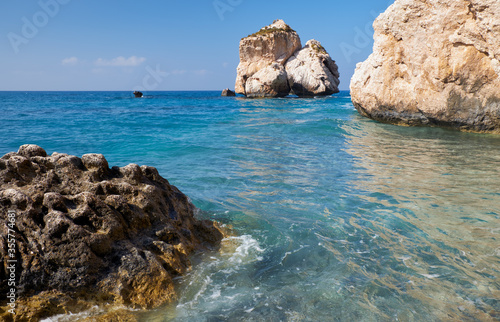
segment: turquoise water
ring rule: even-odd
[[[145,164],[157,167],[162,175],[188,195],[200,210],[199,216],[217,220],[233,229],[236,235],[225,240],[221,251],[194,256],[193,269],[184,277],[177,280],[180,297],[178,302],[154,311],[135,313],[144,321],[428,321],[454,320],[487,321],[500,318],[500,136],[466,133],[430,128],[409,128],[380,124],[358,116],[346,91],[328,98],[251,100],[219,97],[219,92],[157,92],[142,99],[134,99],[127,92],[63,92],[45,93],[0,92],[0,154],[16,151],[21,144],[32,143],[42,146],[50,153],[57,151],[80,156],[90,152],[104,154],[111,165]]]

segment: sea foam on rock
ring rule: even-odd
[[[470,131],[487,132],[500,132],[500,1],[496,0],[397,0],[374,21],[374,45],[373,52],[365,62],[358,64],[350,85],[353,104],[362,115],[384,122],[405,125],[419,125],[442,126]]]
[[[16,211],[15,229],[16,243],[18,308],[16,320],[37,320],[48,316],[88,309],[92,305],[102,303],[113,303],[135,308],[153,308],[176,299],[172,278],[182,274],[191,266],[188,257],[195,249],[217,247],[223,236],[213,222],[194,218],[195,208],[184,194],[159,175],[155,168],[135,165],[109,168],[107,160],[101,154],[86,154],[80,158],[64,154],[55,153],[50,156],[40,147],[33,145],[24,145],[15,153],[9,153],[0,158],[0,229],[2,246],[7,244],[8,210]],[[8,258],[7,247],[0,247],[0,292],[7,295]],[[2,316],[6,318],[10,315],[4,312]]]

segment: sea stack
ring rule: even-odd
[[[365,62],[358,64],[350,85],[353,104],[362,115],[384,122],[403,125],[418,125],[441,126],[476,132],[500,132],[500,2],[496,0],[432,0],[428,1],[408,0],[398,0],[374,21],[374,51]]]
[[[339,74],[337,65],[331,58],[319,41],[315,40],[309,40],[303,48],[294,53],[285,65],[288,76],[289,84],[292,92],[300,97],[323,96],[331,95],[338,92],[339,78]]]
[[[7,228],[11,218],[6,215],[12,213],[16,234],[16,253],[17,293],[20,297],[17,301],[16,320],[34,321],[54,315],[85,310],[99,303],[113,303],[134,308],[153,308],[177,299],[172,278],[182,274],[191,267],[188,256],[197,249],[217,246],[223,236],[213,222],[198,220],[193,216],[196,210],[187,197],[160,175],[155,168],[133,164],[123,167],[109,167],[105,157],[99,154],[87,154],[80,157],[57,153],[48,156],[44,149],[35,145],[24,145],[16,152],[9,153],[0,158],[0,225],[2,245],[7,245]],[[5,295],[10,289],[6,279],[8,260],[6,248],[0,248],[2,263],[0,267],[0,291]]]
[[[284,97],[291,93],[301,96],[329,95],[338,92],[339,79],[338,67],[318,41],[310,40],[303,49],[298,34],[282,20],[276,20],[270,25],[262,28],[257,32],[240,40],[240,62],[238,67],[235,88],[237,93],[253,98],[266,97]]]

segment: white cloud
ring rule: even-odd
[[[200,76],[204,76],[210,73],[211,72],[205,69],[200,69],[202,70],[196,70],[192,71],[195,75]]]
[[[146,58],[142,57],[132,56],[128,58],[122,57],[124,56],[121,56],[108,60],[101,58],[97,59],[94,64],[97,66],[103,66],[124,67],[133,67],[141,65],[142,63],[146,61]]]
[[[64,66],[73,66],[77,64],[78,64],[79,61],[77,57],[69,57],[71,58],[66,58],[62,60],[61,64]]]
[[[174,75],[183,75],[188,71],[184,70],[173,70],[171,73]]]

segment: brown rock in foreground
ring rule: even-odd
[[[500,2],[496,0],[432,0],[428,1],[408,0],[397,0],[374,22],[375,38],[374,51],[366,61],[358,65],[351,82],[351,94],[354,105],[362,115],[384,122],[406,125],[419,125],[442,126],[471,131],[486,132],[500,132]]]
[[[212,221],[201,221],[194,218],[195,208],[186,196],[159,175],[155,168],[131,164],[123,168],[114,167],[110,169],[105,158],[97,154],[85,154],[82,158],[58,153],[47,156],[42,148],[32,145],[24,145],[15,153],[9,153],[0,158],[0,226],[2,246],[0,250],[0,292],[6,295],[8,291],[8,253],[7,236],[8,210],[15,210],[17,292],[21,298],[17,300],[25,305],[16,308],[18,320],[35,320],[55,314],[67,313],[69,309],[86,309],[85,303],[114,303],[136,308],[152,308],[176,299],[172,278],[184,273],[190,266],[188,256],[196,249],[217,246],[223,237]]]

